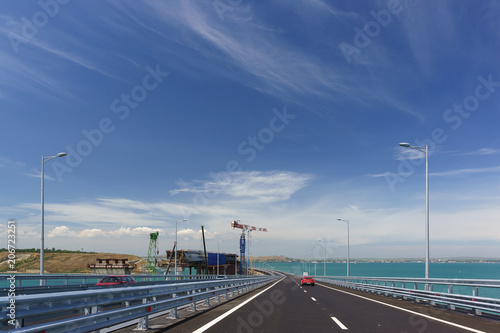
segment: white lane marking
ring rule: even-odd
[[[261,294],[265,292],[284,279],[282,278],[269,287],[250,298],[237,306],[226,312],[220,316],[216,318],[211,321],[193,332],[194,333],[201,333],[203,332],[220,321],[248,303]]]
[[[314,301],[318,301],[313,297],[310,298]]]
[[[478,330],[458,324],[444,320],[438,318],[423,314],[413,311],[396,306],[379,301],[362,296],[351,293],[337,289],[321,284],[321,286],[340,292],[361,298],[370,301],[380,304],[416,315],[419,316],[423,317],[436,321],[444,323],[451,326],[458,327],[471,332],[480,333],[488,333],[483,331]]]
[[[342,322],[335,317],[331,317],[332,320],[343,330],[348,330],[348,329],[345,325],[344,326]]]

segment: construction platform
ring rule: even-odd
[[[199,250],[177,250],[177,267],[178,273],[182,273],[187,269],[189,269],[189,274],[224,275],[235,275],[239,262],[237,254],[217,253],[207,252],[207,257],[205,260],[204,252]],[[166,253],[166,259],[159,262],[158,267],[164,272],[168,274],[172,273],[174,271],[175,263],[175,254],[169,249]],[[218,258],[218,266],[217,263],[217,256]]]
[[[93,274],[104,275],[129,275],[137,266],[132,263],[128,263],[128,258],[121,259],[111,258],[107,258],[103,259],[95,259],[99,262],[91,264],[87,264],[87,267],[91,269]]]

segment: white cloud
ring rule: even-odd
[[[385,177],[389,177],[394,174],[390,172],[383,172],[385,173],[377,174],[369,174],[366,176],[376,178]]]
[[[98,228],[90,229],[86,229],[78,231],[74,231],[65,225],[56,227],[49,232],[47,236],[50,238],[59,237],[65,237],[88,238],[123,238],[129,236],[139,236],[148,235],[155,232],[160,231],[156,229],[145,227],[130,228],[120,227],[119,229],[111,230],[103,230]]]
[[[500,150],[488,148],[482,148],[477,151],[478,156],[479,155],[486,155],[499,154],[500,152]]]
[[[50,221],[64,224],[65,222],[78,223],[84,225],[93,225],[97,224],[114,225],[136,227],[139,225],[164,225],[169,221],[173,220],[172,216],[178,216],[189,209],[188,205],[163,202],[156,203],[154,202],[148,203],[121,198],[100,198],[93,202],[84,202],[61,204],[45,204],[45,214],[50,217]],[[26,203],[18,205],[20,209],[39,211],[40,207],[39,203]]]
[[[26,163],[18,161],[14,161],[10,158],[9,157],[0,155],[0,168],[24,168]]]
[[[249,172],[222,173],[214,175],[214,180],[198,181],[201,185],[193,185],[183,182],[183,188],[176,189],[171,191],[172,194],[177,194],[182,192],[201,193],[209,193],[209,198],[220,194],[236,198],[251,198],[259,202],[263,202],[267,203],[287,200],[295,193],[306,186],[313,177],[311,175],[294,173],[285,171],[272,171],[266,172],[253,171]]]
[[[442,172],[431,173],[430,175],[433,176],[458,176],[471,174],[486,173],[495,173],[500,172],[500,165],[499,167],[477,168],[462,169],[446,171]]]
[[[425,152],[413,148],[401,147],[395,147],[396,152],[395,157],[396,160],[408,160],[425,159]],[[429,150],[429,156],[431,152]]]
[[[372,201],[365,200],[374,193],[355,194],[336,184],[335,191],[327,190],[323,193],[316,192],[312,198],[307,192],[296,200],[285,200],[268,205],[243,197],[229,197],[212,199],[209,205],[198,207],[200,215],[193,215],[186,222],[178,224],[178,239],[183,249],[201,249],[201,225],[204,225],[208,251],[215,251],[217,244],[212,239],[225,239],[220,248],[225,252],[236,253],[240,250],[238,240],[241,233],[239,229],[232,230],[229,223],[234,219],[241,219],[241,223],[267,228],[269,232],[252,232],[252,251],[253,255],[282,254],[297,257],[311,256],[314,251],[323,255],[318,239],[328,240],[329,257],[344,257],[346,253],[347,225],[336,220],[338,218],[349,219],[351,251],[352,257],[386,256],[398,256],[399,248],[404,244],[409,256],[419,256],[419,243],[423,244],[425,215],[424,205],[414,204],[391,209],[379,207]],[[86,250],[146,254],[150,233],[160,231],[159,239],[162,249],[171,249],[175,236],[175,220],[181,219],[161,210],[175,208],[176,204],[169,202],[152,202],[132,200],[124,198],[106,198],[87,203],[49,205],[46,228],[48,247],[73,249],[82,247]],[[433,244],[499,239],[500,232],[496,218],[500,213],[497,208],[462,206],[460,210],[439,208],[439,197],[451,197],[444,193],[434,198],[431,213],[431,239]],[[39,247],[39,216],[33,216],[33,226],[20,217],[19,239],[28,247]],[[147,222],[138,224],[137,216],[142,216]],[[82,220],[81,214],[92,214]],[[146,220],[148,216],[155,216],[154,220]],[[95,221],[108,221],[101,224]]]
[[[471,152],[467,152],[459,153],[455,154],[455,156],[477,156],[492,155],[499,154],[500,152],[500,150],[496,149],[488,148],[482,148]]]
[[[179,229],[178,232],[178,237],[187,240],[191,239],[195,239],[197,240],[202,239],[202,231],[200,230],[194,230],[190,228],[186,228],[188,229]],[[207,230],[204,231],[206,241],[207,240],[213,239],[217,237],[222,233],[216,232],[211,232]],[[175,236],[175,232],[171,232],[171,236]]]
[[[300,97],[311,96],[329,101],[338,101],[346,98],[364,105],[370,105],[374,100],[380,101],[390,108],[414,115],[421,121],[424,117],[418,112],[419,108],[404,101],[399,92],[400,86],[382,87],[378,83],[381,74],[376,72],[381,68],[393,68],[395,72],[399,70],[391,57],[387,57],[387,51],[383,52],[384,47],[371,46],[371,50],[378,50],[376,57],[372,55],[356,58],[356,64],[367,69],[373,76],[368,78],[347,64],[339,47],[339,40],[335,38],[326,38],[320,34],[309,35],[311,45],[322,49],[323,53],[312,53],[301,48],[297,42],[291,39],[291,34],[277,22],[268,22],[266,16],[259,15],[257,7],[249,3],[243,3],[224,13],[225,20],[221,19],[213,5],[206,3],[191,2],[167,3],[149,1],[141,4],[141,11],[131,9],[126,5],[116,3],[117,10],[127,14],[133,21],[149,31],[161,36],[169,43],[183,46],[183,60],[190,59],[189,66],[198,66],[202,71],[212,70],[215,75],[224,76],[257,90],[309,107],[309,102],[305,103]],[[281,10],[292,11],[296,20],[291,24],[306,25],[312,30],[324,28],[323,22],[336,22],[339,29],[346,30],[345,25],[349,26],[349,32],[364,16],[360,14],[335,8],[329,3],[317,0],[313,2],[307,1],[288,3]],[[417,71],[412,71],[410,66],[404,65],[407,78],[417,75]],[[129,13],[146,11],[148,20]],[[160,32],[170,30],[183,33],[167,34]],[[316,108],[309,108],[313,112],[321,111]],[[322,111],[331,113],[331,107]],[[332,58],[341,60],[336,63]],[[191,68],[181,70],[192,71]],[[289,22],[283,22],[287,27]],[[207,61],[213,65],[207,66]]]

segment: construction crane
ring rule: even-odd
[[[149,244],[148,253],[146,261],[146,272],[149,273],[156,273],[157,261],[157,256],[159,252],[158,245],[158,240],[159,232],[154,232],[156,233],[150,233],[150,239]]]
[[[258,228],[254,226],[247,225],[241,224],[240,225],[239,220],[233,220],[231,224],[232,229],[237,228],[242,229],[242,232],[240,238],[240,261],[239,274],[242,275],[246,272],[246,265],[245,248],[246,246],[245,231],[248,231],[248,233],[251,231],[260,231],[267,232],[267,228]]]

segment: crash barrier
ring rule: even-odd
[[[469,310],[477,315],[482,315],[482,312],[496,315],[500,315],[500,280],[449,279],[434,278],[428,279],[400,278],[368,277],[341,277],[315,276],[316,281],[322,282],[334,285],[397,298],[414,300],[416,302],[426,302],[431,305],[443,305],[453,310],[458,308]],[[480,293],[485,295],[480,297]]]
[[[79,284],[94,284],[107,275],[85,274],[48,274],[44,275],[32,274],[16,274],[15,278],[16,282],[16,287],[48,286],[74,285]],[[153,274],[132,274],[134,275],[129,275],[137,281],[142,282],[167,281],[192,280],[213,279],[217,277],[213,275],[175,275]],[[8,287],[10,274],[2,274],[0,277],[0,288]],[[238,278],[243,277],[240,275],[223,275],[227,278]]]
[[[75,274],[45,275],[41,276],[32,274],[30,275],[17,275],[13,276],[7,275],[0,275],[0,295],[7,295],[14,284],[16,288],[16,295],[25,294],[33,294],[84,290],[95,289],[95,284],[107,275],[79,275]],[[163,284],[176,283],[180,281],[209,280],[220,278],[222,276],[210,275],[162,275],[156,274],[154,275],[130,275],[138,282],[137,285],[144,285]],[[243,276],[226,275],[222,277],[229,279],[247,277]]]
[[[169,310],[170,317],[176,318],[178,307],[189,305],[192,310],[196,310],[196,305],[201,302],[209,306],[211,302],[220,302],[221,298],[226,299],[260,287],[278,279],[272,276],[253,277],[229,279],[225,278],[207,281],[181,282],[164,285],[136,286],[31,295],[23,295],[11,297],[0,297],[1,331],[18,332],[84,332],[95,331],[139,318],[138,329],[148,329],[148,316]]]

